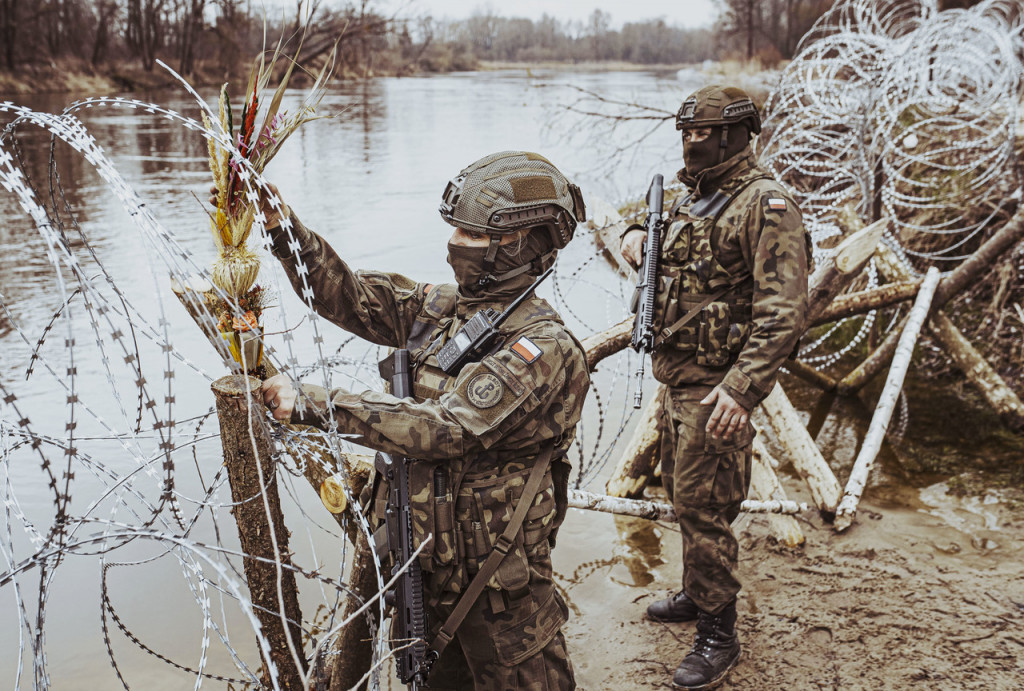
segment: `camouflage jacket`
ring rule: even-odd
[[[480,361],[467,364],[455,377],[442,374],[434,354],[478,310],[502,304],[462,302],[455,285],[426,285],[397,274],[352,270],[321,237],[305,228],[294,215],[290,218],[301,262],[297,262],[283,231],[274,232],[274,251],[299,295],[310,289],[315,311],[340,327],[371,342],[390,347],[409,347],[413,360],[422,362],[414,371],[414,399],[399,399],[386,393],[334,391],[303,385],[315,405],[293,415],[293,422],[325,426],[325,409],[336,421],[341,432],[355,435],[354,441],[371,448],[425,460],[447,461],[458,472],[505,474],[523,468],[522,462],[538,455],[547,442],[556,442],[556,451],[564,453],[572,443],[590,383],[583,350],[548,303],[535,297],[526,300],[500,330],[507,336],[503,346]]]
[[[669,217],[659,269],[658,326],[661,330],[723,290],[726,294],[705,306],[694,319],[657,349],[651,358],[655,378],[672,386],[721,384],[738,403],[750,410],[772,391],[779,367],[792,352],[804,328],[811,241],[803,225],[800,210],[789,194],[758,165],[750,147],[707,172],[705,177],[723,181],[714,189],[700,190],[682,201]]]

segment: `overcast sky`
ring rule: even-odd
[[[696,27],[709,25],[718,13],[713,0],[513,0],[509,2],[496,2],[492,0],[378,0],[378,6],[393,11],[404,7],[402,14],[430,14],[436,19],[446,18],[459,19],[470,16],[476,10],[490,10],[494,15],[538,19],[545,13],[562,20],[585,20],[597,8],[611,15],[611,28],[620,28],[625,22],[659,18],[663,18],[668,24],[677,26]]]

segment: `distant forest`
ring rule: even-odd
[[[14,74],[22,70],[68,69],[102,73],[125,69],[152,72],[158,58],[187,76],[219,78],[239,72],[262,47],[265,27],[271,45],[282,35],[294,36],[302,24],[308,27],[300,62],[311,65],[326,55],[336,40],[339,46],[338,75],[345,77],[477,69],[481,61],[623,62],[641,64],[675,64],[735,58],[755,60],[767,66],[792,57],[802,36],[833,3],[829,0],[718,0],[720,15],[712,26],[698,29],[680,28],[676,16],[623,23],[621,28],[611,29],[611,16],[598,9],[583,21],[561,21],[546,15],[536,19],[498,16],[481,9],[465,20],[443,21],[414,13],[390,15],[374,0],[297,0],[281,15],[264,17],[258,3],[247,0],[0,0],[0,71]],[[944,7],[975,4],[970,0],[946,0]]]

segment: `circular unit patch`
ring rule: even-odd
[[[467,395],[470,403],[477,408],[486,409],[494,406],[501,400],[503,393],[503,386],[499,378],[490,373],[482,373],[474,377],[467,386]]]

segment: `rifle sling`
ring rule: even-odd
[[[681,318],[669,326],[661,330],[658,337],[653,344],[653,349],[657,349],[667,340],[680,328],[691,321],[706,307],[712,302],[722,297],[731,290],[735,286],[731,284],[717,292],[708,296],[700,303],[689,311]]]
[[[515,543],[515,539],[537,494],[541,488],[541,483],[553,457],[555,446],[552,442],[542,453],[533,467],[509,523],[501,536],[497,539],[491,552],[469,584],[438,633],[428,647],[428,654],[433,653],[436,661],[454,637],[455,633],[486,586],[504,558]]]

